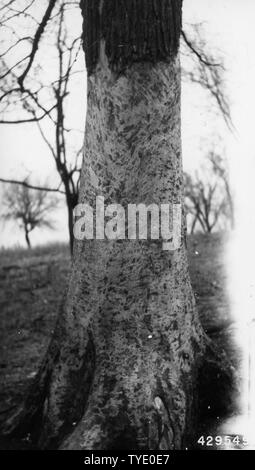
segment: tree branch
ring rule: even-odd
[[[210,62],[203,57],[201,53],[197,50],[192,42],[187,38],[186,34],[182,29],[181,34],[181,35],[184,40],[186,44],[192,52],[196,55],[200,62],[209,67],[222,67],[222,64],[218,63]]]
[[[7,120],[0,120],[0,124],[15,124],[28,123],[41,121],[47,114],[48,116],[50,112],[55,108],[56,108],[56,104],[49,109],[51,110],[45,111],[45,113],[39,117],[30,118],[26,119],[14,120],[11,121]]]
[[[0,182],[5,183],[17,185],[17,184],[25,187],[31,189],[43,191],[58,193],[63,194],[65,195],[65,191],[63,191],[58,188],[50,188],[42,187],[30,184],[25,181],[12,180],[10,179],[0,178]]]
[[[21,90],[23,90],[23,84],[26,77],[33,63],[39,44],[41,37],[50,18],[52,12],[55,6],[57,0],[49,0],[49,4],[47,9],[46,10],[42,20],[36,32],[34,37],[32,49],[27,67],[26,68],[22,74],[18,79],[18,82],[20,86]]]

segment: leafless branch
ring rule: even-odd
[[[29,184],[26,180],[22,181],[15,180],[11,179],[0,178],[0,182],[5,183],[16,185],[20,185],[30,189],[43,191],[57,193],[64,194],[65,196],[65,191],[63,191],[58,188],[54,188],[42,187],[34,185]]]
[[[200,52],[196,47],[194,43],[189,39],[188,38],[185,32],[182,29],[181,34],[181,35],[186,44],[192,53],[194,53],[199,60],[200,62],[209,67],[222,67],[222,64],[220,63],[212,62],[208,61],[206,57],[203,52]]]
[[[34,37],[32,49],[27,67],[26,68],[22,74],[18,79],[18,83],[19,83],[21,89],[23,89],[23,84],[26,77],[33,63],[39,44],[41,38],[43,34],[47,24],[51,16],[51,14],[56,4],[57,0],[49,0],[49,4],[47,8],[40,24],[36,32]]]
[[[46,111],[40,116],[35,116],[32,118],[23,119],[11,120],[0,120],[0,124],[12,124],[29,123],[36,122],[40,121],[54,109],[56,108],[56,104],[54,104],[50,109]]]

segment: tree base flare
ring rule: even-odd
[[[171,384],[168,384],[168,391],[158,382],[153,401],[150,409],[143,409],[143,415],[140,422],[130,422],[129,418],[130,412],[127,405],[128,397],[111,404],[112,416],[107,415],[107,420],[98,420],[97,426],[93,425],[90,414],[95,412],[94,407],[90,410],[88,405],[85,410],[80,408],[76,413],[75,421],[70,424],[70,408],[63,409],[63,422],[58,435],[45,434],[53,432],[46,424],[44,413],[42,394],[38,394],[38,388],[35,383],[30,391],[25,405],[13,416],[6,423],[3,430],[5,439],[2,443],[5,447],[46,449],[99,450],[162,450],[191,449],[196,447],[196,437],[201,431],[205,432],[209,430],[211,425],[217,422],[218,416],[222,419],[231,413],[235,404],[235,391],[237,391],[237,382],[233,367],[228,362],[223,352],[219,352],[208,338],[204,337],[204,352],[198,358],[197,372],[193,372],[194,382],[186,382],[186,393],[192,393],[194,399],[186,404],[186,414],[181,417],[186,420],[185,429],[183,435],[178,437],[175,433],[178,427],[174,421],[177,415],[180,423],[180,409],[169,398],[171,394]],[[86,426],[86,422],[91,424],[91,429]],[[91,391],[93,397],[93,387]],[[73,397],[72,392],[69,397]]]

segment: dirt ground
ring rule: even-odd
[[[0,382],[0,423],[15,409],[16,405],[22,401],[26,389],[32,381],[41,360],[47,348],[63,293],[67,282],[70,265],[69,247],[61,245],[55,245],[31,250],[11,250],[1,251],[0,262]],[[224,261],[224,238],[221,234],[205,235],[198,234],[188,238],[188,247],[191,277],[201,321],[209,336],[225,350],[234,367],[238,366],[239,359],[236,349],[231,340],[229,333],[231,322],[230,309],[226,289],[226,275]],[[7,448],[3,443],[1,449]]]

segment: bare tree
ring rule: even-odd
[[[199,224],[204,233],[211,233],[216,228],[218,223],[223,221],[224,218],[228,218],[228,213],[227,208],[228,204],[228,200],[224,186],[220,177],[210,167],[209,172],[204,171],[196,172],[194,176],[186,173],[184,175],[184,188],[186,213],[192,215],[192,220],[189,232],[194,233],[197,224]]]
[[[62,192],[61,185],[64,190],[68,214],[68,222],[70,246],[72,253],[73,243],[73,208],[77,205],[82,152],[82,134],[76,129],[69,129],[66,123],[66,114],[65,110],[70,92],[70,82],[77,73],[85,75],[85,66],[82,70],[75,68],[76,63],[81,47],[81,39],[68,34],[65,17],[68,12],[68,2],[50,2],[50,3],[32,41],[33,45],[28,64],[21,76],[15,75],[14,68],[8,68],[2,76],[2,113],[13,112],[13,106],[27,117],[13,120],[5,119],[1,120],[2,124],[32,123],[36,124],[43,139],[55,161],[57,171],[61,179],[58,192]],[[34,70],[32,66],[40,40],[52,13],[53,3],[58,5],[55,17],[51,20],[53,48],[56,52],[56,65],[57,75],[55,80],[47,84],[38,77],[38,70]],[[25,85],[25,79],[38,88],[28,89]],[[16,80],[18,87],[10,87]],[[0,60],[5,65],[4,53]],[[9,14],[8,21],[12,20],[13,16]],[[44,103],[52,103],[50,107]],[[23,38],[25,42],[29,38]],[[35,68],[41,68],[38,64]],[[74,132],[75,136],[70,138]],[[11,8],[9,4],[8,10]],[[9,48],[6,52],[10,52]]]
[[[40,121],[37,121],[37,125],[44,141],[48,147],[55,161],[57,171],[60,176],[65,192],[66,203],[68,212],[68,222],[70,246],[71,252],[73,251],[73,211],[78,202],[78,191],[80,176],[82,149],[82,138],[80,139],[80,146],[76,148],[73,160],[68,159],[67,153],[68,133],[71,131],[66,127],[65,120],[65,101],[68,95],[68,88],[74,64],[80,49],[80,38],[72,40],[69,44],[64,18],[64,6],[61,4],[58,25],[58,29],[56,41],[56,47],[58,58],[59,79],[52,85],[53,94],[56,105],[56,116],[55,121],[50,123],[53,125],[52,133],[55,137],[53,144],[46,134]],[[36,117],[36,110],[28,104],[26,109]]]
[[[14,220],[25,233],[25,238],[28,248],[31,248],[30,233],[36,228],[40,228],[45,227],[53,229],[54,225],[50,218],[50,212],[56,209],[57,204],[57,200],[51,196],[47,190],[44,191],[33,189],[29,186],[29,181],[25,180],[23,185],[19,184],[11,184],[5,188],[3,195],[3,206],[5,209],[1,217],[5,220]]]
[[[190,434],[194,432],[198,417],[197,404],[206,416],[213,410],[225,409],[226,393],[231,385],[233,373],[225,356],[218,352],[203,330],[196,309],[189,277],[185,238],[185,223],[182,223],[181,246],[172,252],[162,250],[161,240],[154,243],[147,240],[89,240],[76,243],[69,287],[46,355],[24,403],[14,416],[6,422],[5,432],[31,440],[41,449],[106,450],[115,449],[178,450],[190,445]],[[94,203],[96,194],[103,194],[107,200],[115,201],[124,206],[142,201],[147,204],[182,201],[181,117],[180,113],[181,79],[179,60],[179,42],[181,30],[182,0],[137,0],[133,9],[133,2],[113,0],[81,0],[81,7],[84,20],[83,37],[88,75],[88,105],[80,195],[80,201]]]
[[[235,225],[235,219],[234,198],[233,193],[230,182],[228,167],[227,162],[223,155],[218,153],[214,151],[210,151],[208,157],[209,161],[211,162],[214,173],[221,179],[225,188],[226,195],[227,199],[227,203],[226,207],[227,211],[226,215],[230,220],[231,228],[234,229]]]

